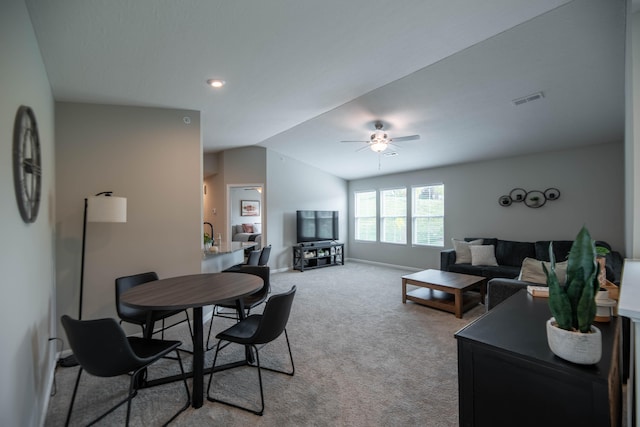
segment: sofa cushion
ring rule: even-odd
[[[523,262],[520,273],[519,280],[545,285],[547,284],[547,279],[541,264],[544,263],[547,269],[550,271],[550,262],[531,258],[526,258]],[[556,273],[560,284],[566,283],[566,274],[567,262],[556,262]]]
[[[534,243],[502,240],[498,240],[496,248],[496,258],[499,265],[512,266],[520,268],[524,259],[528,257],[532,258],[536,258],[535,253],[535,247]]]
[[[569,252],[574,241],[568,240],[553,240],[553,251],[555,258],[557,262],[561,262],[565,261],[568,257]],[[534,258],[544,261],[550,261],[549,252],[549,245],[551,241],[536,241],[535,244],[535,254]]]
[[[469,247],[471,254],[471,264],[474,266],[497,266],[498,264],[495,255],[495,247],[492,245],[473,245]]]
[[[468,242],[478,240],[482,240],[482,245],[494,245],[494,248],[497,244],[498,240],[497,238],[488,238],[470,237],[463,239]]]
[[[455,239],[451,239],[456,253],[456,257],[455,264],[466,264],[471,263],[471,254],[469,246],[474,245],[482,245],[482,240],[480,239],[471,241],[467,241]]]
[[[503,266],[473,266],[470,264],[455,264],[450,266],[448,271],[458,273],[484,277],[488,279],[495,278],[509,278],[513,279],[518,276],[520,269],[519,267]]]
[[[495,278],[506,278],[513,279],[517,278],[521,267],[508,266],[500,265],[498,266],[482,266],[480,274],[476,273],[475,275],[480,275],[484,277],[488,280]]]
[[[481,268],[476,266],[472,266],[469,262],[464,264],[455,264],[450,266],[449,271],[456,273],[472,275],[479,276],[481,275]]]

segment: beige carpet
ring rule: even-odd
[[[294,377],[268,372],[263,373],[265,396],[265,414],[261,417],[206,400],[201,409],[188,408],[172,425],[187,426],[219,425],[226,426],[458,426],[457,351],[454,333],[484,312],[484,306],[480,305],[467,312],[463,319],[456,319],[454,315],[414,304],[401,302],[401,276],[413,272],[348,261],[345,266],[272,274],[272,286],[275,293],[286,290],[295,284],[298,288],[288,328],[296,370]],[[181,382],[141,391],[133,401],[131,426],[161,425],[179,408],[185,397]],[[129,378],[98,379],[83,374],[71,425],[85,424],[102,409],[123,396]],[[250,367],[214,375],[215,391],[229,398],[234,392],[248,404],[259,405],[257,373]],[[45,426],[63,426],[77,368],[57,368],[55,393],[52,397]],[[262,349],[260,354],[263,365],[283,367],[287,360],[284,336]],[[176,362],[164,361],[148,373],[150,378],[177,371]],[[125,410],[122,406],[98,425],[124,425]],[[170,338],[179,338],[190,348],[186,326],[171,329]],[[229,321],[215,317],[214,329],[219,330],[230,325]],[[241,357],[241,350],[229,349],[225,360]],[[206,366],[211,366],[212,351],[206,355]],[[190,368],[188,356],[184,362]]]

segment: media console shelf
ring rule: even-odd
[[[294,269],[302,272],[306,269],[311,269],[339,265],[344,265],[344,244],[333,242],[316,242],[310,243],[299,244],[293,247],[293,263]]]

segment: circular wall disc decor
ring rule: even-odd
[[[512,204],[512,200],[510,196],[506,195],[504,195],[499,198],[499,204],[502,206],[509,206]]]
[[[546,198],[544,194],[540,191],[535,190],[527,193],[524,201],[525,205],[531,208],[538,208],[543,206],[546,202]]]
[[[522,202],[524,201],[527,194],[527,193],[524,189],[520,188],[515,188],[510,192],[509,197],[511,198],[513,202]]]
[[[17,203],[22,219],[27,223],[32,223],[36,220],[40,204],[42,171],[41,166],[41,155],[39,137],[35,115],[30,107],[21,106],[16,113],[13,136],[13,164],[14,186]]]
[[[554,188],[549,188],[544,191],[545,198],[549,200],[555,200],[559,198],[560,196],[560,192],[558,189]]]

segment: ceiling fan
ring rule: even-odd
[[[340,141],[343,142],[360,142],[368,144],[357,151],[360,151],[368,147],[373,151],[377,153],[381,153],[387,149],[391,145],[395,145],[394,142],[416,140],[420,139],[420,135],[412,135],[400,137],[389,138],[387,134],[383,129],[383,125],[381,121],[375,121],[375,131],[371,135],[369,140],[351,141]]]

